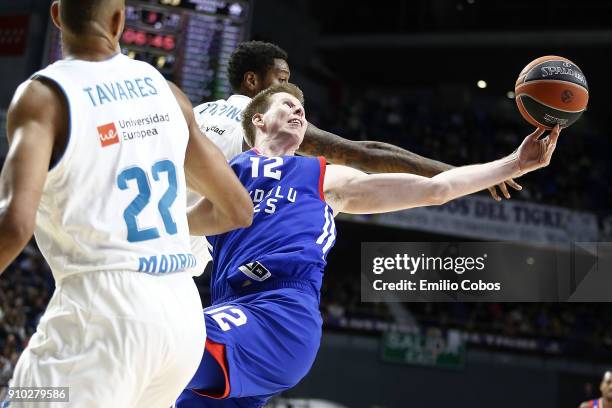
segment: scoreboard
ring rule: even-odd
[[[156,67],[167,79],[176,83],[187,95],[194,105],[205,101],[225,98],[232,92],[227,75],[227,66],[229,57],[239,42],[247,40],[250,27],[252,0],[126,0],[126,24],[121,40],[122,52],[132,58],[145,61]],[[59,32],[50,21],[47,45],[43,65],[51,63],[61,58],[61,48]]]

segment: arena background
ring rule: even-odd
[[[273,406],[302,407],[333,406],[383,408],[416,406],[575,407],[585,399],[598,397],[599,382],[604,371],[612,367],[612,310],[609,304],[475,303],[399,303],[379,304],[359,302],[359,254],[361,241],[518,241],[527,248],[541,248],[556,242],[609,241],[612,234],[610,170],[608,163],[610,144],[605,124],[612,112],[605,98],[611,89],[608,60],[612,45],[612,2],[592,0],[568,1],[427,0],[359,2],[344,0],[300,0],[216,1],[161,0],[153,2],[127,1],[134,6],[152,3],[167,4],[162,14],[196,3],[209,12],[218,12],[216,19],[201,18],[200,24],[218,24],[240,11],[229,32],[213,28],[210,52],[217,60],[201,60],[209,82],[185,81],[186,69],[177,75],[189,88],[193,102],[224,96],[228,89],[222,71],[226,50],[234,40],[256,39],[274,42],[288,50],[293,82],[305,89],[308,119],[319,127],[351,139],[385,141],[455,165],[493,160],[511,152],[531,129],[520,116],[510,93],[519,72],[530,60],[543,55],[561,55],[575,61],[585,73],[590,87],[589,109],[575,125],[563,132],[551,167],[522,178],[523,192],[512,192],[512,200],[498,205],[485,192],[443,209],[407,211],[390,217],[341,217],[338,221],[338,241],[329,258],[321,304],[325,327],[321,350],[312,371],[298,386],[273,402]],[[32,242],[0,279],[0,385],[7,383],[19,354],[31,336],[53,290],[51,273]],[[16,86],[53,57],[53,31],[49,29],[48,0],[1,0],[0,5],[0,126],[4,134],[6,110]],[[153,45],[126,44],[125,51],[149,58],[183,52],[187,57],[178,58],[173,73],[186,65],[189,49],[160,51]],[[499,206],[520,206],[522,216],[499,220]],[[561,226],[549,220],[562,213],[574,223]],[[204,303],[208,298],[205,279],[199,280]],[[6,154],[5,134],[1,135],[0,158]]]

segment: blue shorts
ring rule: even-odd
[[[310,291],[293,288],[283,288],[249,295],[227,302],[214,305],[204,310],[207,332],[206,349],[198,370],[175,404],[179,408],[202,407],[239,407],[258,408],[263,406],[270,397],[294,386],[307,374],[313,363],[320,344],[322,322],[319,310],[318,298]],[[220,373],[222,386],[213,393],[206,389],[215,371]]]

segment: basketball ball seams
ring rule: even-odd
[[[516,97],[523,97],[521,96],[527,97],[537,102],[543,106],[547,107],[556,111],[564,112],[569,113],[580,113],[584,111],[584,109],[578,110],[571,110],[561,109],[543,102],[543,101],[529,94],[525,93],[521,93],[521,94],[516,95]]]
[[[584,112],[566,112],[543,105],[527,95],[524,95],[520,97],[524,111],[528,112],[530,117],[538,123],[542,127],[550,128],[556,124],[560,124],[564,128],[569,126],[575,122],[582,114]],[[526,116],[525,119],[529,119]]]
[[[532,80],[522,83],[524,84],[519,84],[519,88],[520,87],[524,85],[527,85],[539,83],[559,83],[567,85],[573,87],[577,87],[583,90],[587,95],[589,94],[589,90],[585,87],[583,85],[572,82],[556,79],[534,79],[536,80]]]
[[[531,124],[537,127],[542,127],[543,125],[536,121],[531,115],[525,108],[521,97],[517,95],[516,99],[517,105],[524,118],[528,120]]]
[[[515,89],[515,95],[528,95],[539,102],[554,109],[572,112],[578,112],[583,111],[588,102],[589,96],[588,90],[580,85],[564,81],[556,80],[539,80],[528,82],[517,86]],[[566,97],[569,100],[564,100],[564,93],[568,93]]]

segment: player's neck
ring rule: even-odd
[[[249,98],[254,98],[262,89],[252,89],[254,88],[247,86],[244,82],[237,91],[236,89],[235,91],[237,95],[245,96]]]
[[[607,399],[602,397],[603,398],[600,398],[601,403],[601,407],[604,408],[612,408],[612,401],[608,401]]]
[[[110,58],[120,52],[120,47],[118,42],[108,37],[92,34],[86,34],[77,38],[69,34],[63,34],[62,45],[62,51],[64,59],[76,59],[88,61],[102,61]]]
[[[256,148],[259,153],[265,156],[272,157],[276,157],[289,155],[291,156],[295,154],[297,148],[293,146],[287,146],[287,144],[280,143],[274,140],[266,139],[257,144]]]

